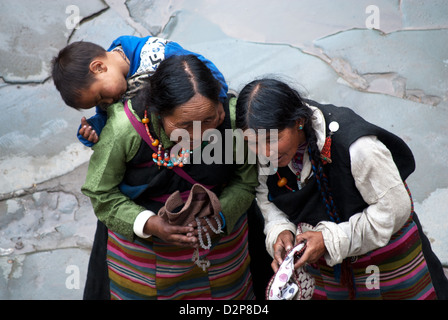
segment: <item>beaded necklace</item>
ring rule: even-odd
[[[326,137],[325,142],[320,155],[322,165],[319,165],[312,157],[311,152],[311,148],[312,147],[308,146],[309,151],[309,155],[312,167],[313,172],[315,173],[316,179],[318,186],[319,192],[321,193],[322,197],[321,197],[326,207],[327,213],[329,214],[331,221],[339,223],[340,219],[337,209],[334,203],[332,193],[327,184],[328,179],[323,171],[323,165],[330,163],[332,163],[331,156],[331,148],[332,140],[331,136],[339,129],[339,124],[334,121],[329,124],[330,134]],[[276,183],[280,187],[286,187],[289,191],[296,192],[287,185],[287,180],[285,177],[281,177],[277,171],[277,174],[280,180]]]
[[[292,160],[292,167],[294,168],[296,177],[297,184],[299,189],[301,188],[301,172],[303,168],[303,156],[305,152],[307,146],[306,142],[301,145],[298,148]],[[289,190],[293,192],[295,192],[295,190],[294,190],[287,185],[287,180],[285,177],[281,177],[277,170],[277,174],[279,178],[279,180],[277,183],[279,187],[283,187],[284,186]]]
[[[148,125],[150,121],[148,117],[147,110],[145,110],[144,115],[142,122],[145,126],[147,134],[151,141],[152,146],[157,147],[158,149],[157,153],[153,153],[152,157],[154,162],[160,167],[165,167],[171,169],[177,166],[182,167],[187,163],[190,154],[190,150],[183,148],[180,150],[178,155],[170,154],[169,150],[164,150],[162,143],[158,139],[154,139],[151,134],[149,129],[149,125]]]
[[[303,157],[307,144],[305,143],[300,145],[292,161],[292,165],[296,172],[295,174],[299,190],[301,189],[301,172],[303,168]],[[332,144],[331,136],[334,131],[331,131],[329,136],[325,140],[323,148],[321,152],[321,158],[322,164],[332,163],[331,156],[331,142]],[[291,188],[287,185],[288,180],[284,177],[281,177],[277,170],[277,175],[279,179],[277,183],[278,187],[286,187],[289,191],[295,192],[295,190]],[[311,150],[310,153],[310,160],[311,158]],[[333,121],[330,125],[334,124]]]

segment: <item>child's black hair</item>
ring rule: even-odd
[[[99,57],[104,57],[106,54],[106,50],[99,45],[89,42],[80,41],[71,43],[60,51],[57,56],[52,59],[52,76],[54,83],[62,98],[67,105],[76,109],[80,109],[79,101],[82,91],[90,87],[94,80],[94,77],[89,68],[92,61]]]

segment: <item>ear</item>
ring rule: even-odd
[[[299,118],[301,119],[296,120],[296,126],[299,128],[303,128],[305,123],[305,120],[303,118]]]
[[[90,72],[96,74],[104,72],[107,72],[107,66],[103,61],[99,60],[95,60],[90,63],[89,68]]]

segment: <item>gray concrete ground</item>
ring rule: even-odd
[[[445,0],[336,0],[269,1],[251,0],[127,0],[63,0],[59,1],[25,0],[0,2],[0,112],[0,299],[81,299],[88,259],[96,221],[88,199],[80,193],[91,151],[80,144],[75,136],[81,117],[93,115],[93,111],[79,112],[64,105],[52,82],[50,64],[51,58],[68,43],[79,40],[96,42],[106,48],[119,35],[153,35],[177,41],[185,48],[202,54],[214,62],[223,73],[231,89],[239,91],[248,81],[268,75],[276,75],[295,86],[308,97],[317,101],[350,107],[368,120],[389,130],[403,138],[413,150],[418,168],[408,181],[413,194],[417,213],[438,257],[448,267],[448,251],[445,245],[448,240],[448,126],[448,5]]]

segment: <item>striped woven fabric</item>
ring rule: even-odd
[[[248,300],[254,299],[251,274],[249,270],[250,259],[248,254],[247,233],[247,218],[245,214],[239,221],[232,234],[221,238],[219,242],[209,250],[199,249],[200,257],[210,260],[210,266],[205,272],[192,261],[193,249],[182,248],[166,244],[155,238],[130,242],[119,235],[109,230],[108,245],[108,264],[112,299],[176,299],[201,300],[218,299],[229,300],[233,299]]]
[[[417,227],[411,218],[407,223],[394,235],[386,246],[368,253],[357,258],[353,258],[350,267],[352,274],[353,286],[355,290],[355,299],[409,300],[431,300],[437,298],[431,280],[427,265],[423,255],[421,243]],[[316,264],[307,267],[307,271],[315,277],[316,283],[313,299],[349,299],[349,291],[347,285],[342,285],[335,275],[335,268],[327,266],[323,259]]]

